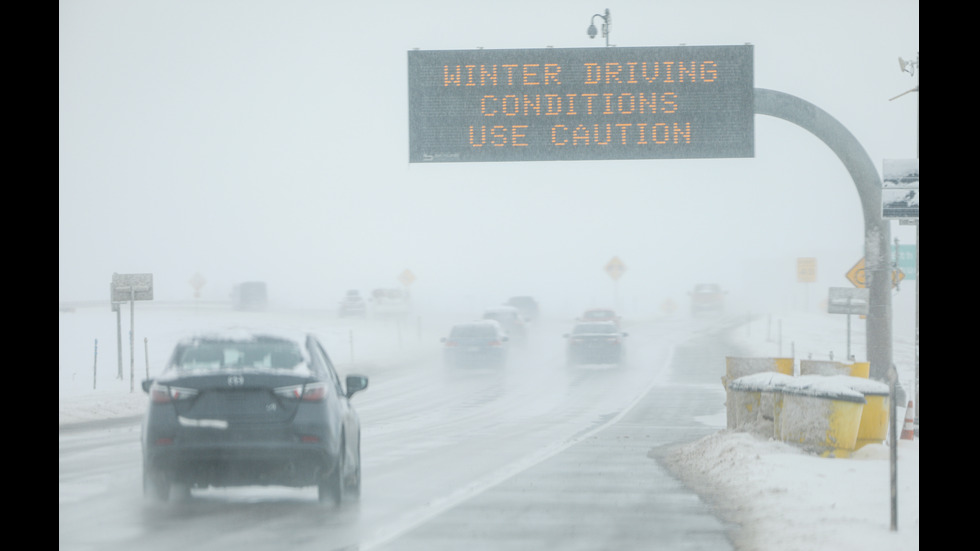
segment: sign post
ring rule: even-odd
[[[867,315],[869,311],[870,297],[870,291],[866,288],[845,288],[833,287],[829,289],[828,313],[842,313],[847,315],[847,349],[846,356],[849,361],[851,357],[851,314]]]
[[[134,304],[136,300],[153,300],[152,274],[121,274],[113,273],[111,287],[111,302],[117,303],[129,300],[131,317],[130,342],[131,392],[134,392],[135,352],[134,315]]]
[[[883,159],[882,195],[882,217],[891,219],[898,218],[900,224],[914,224],[916,228],[915,261],[915,271],[916,291],[914,364],[915,370],[915,417],[917,426],[919,407],[919,364],[918,355],[919,341],[918,306],[918,245],[919,241],[918,214],[919,160],[917,156],[913,159]]]
[[[618,284],[618,280],[626,270],[625,264],[616,255],[605,265],[605,270],[610,277],[614,280],[614,303],[618,312],[620,310]]]
[[[805,302],[804,307],[808,309],[809,305],[809,286],[808,284],[816,281],[817,265],[816,258],[810,257],[802,257],[797,259],[797,281],[807,284],[805,288]]]

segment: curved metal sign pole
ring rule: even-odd
[[[892,363],[891,302],[891,285],[889,260],[890,234],[889,221],[881,218],[881,179],[874,164],[856,138],[838,121],[824,111],[812,104],[792,95],[767,89],[755,88],[755,113],[780,118],[800,126],[824,142],[844,164],[855,184],[861,201],[865,227],[865,251],[867,286],[869,290],[869,311],[867,317],[867,355],[870,366],[870,378],[887,382]]]

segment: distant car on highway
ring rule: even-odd
[[[526,321],[532,322],[538,319],[540,313],[538,303],[532,296],[515,296],[509,298],[505,304],[517,308]]]
[[[575,321],[586,322],[613,322],[618,326],[621,320],[620,316],[616,314],[615,310],[611,308],[592,308],[584,311],[583,314]]]
[[[528,333],[526,323],[520,312],[516,307],[510,306],[496,306],[485,309],[481,319],[494,320],[500,323],[504,331],[514,345],[521,346],[527,343]]]
[[[484,366],[499,367],[506,364],[508,353],[508,337],[499,323],[494,320],[480,320],[457,324],[451,327],[448,336],[440,339],[444,346],[444,364],[451,367]]]
[[[576,324],[570,332],[563,335],[566,340],[566,359],[569,366],[581,364],[620,364],[624,357],[624,349],[623,340],[629,334],[621,331],[616,324],[610,321],[601,321],[599,322],[585,322]]]
[[[348,290],[343,298],[340,302],[337,314],[341,317],[362,317],[366,315],[366,303],[358,290]]]
[[[361,489],[360,420],[349,399],[368,385],[367,376],[351,374],[342,382],[321,342],[312,335],[283,336],[237,331],[233,333],[193,337],[178,342],[161,376],[143,381],[142,388],[150,396],[141,431],[144,494],[151,500],[163,501],[188,496],[193,488],[223,487],[253,485],[317,486],[320,501],[340,505],[345,498],[358,498]]]
[[[259,281],[249,281],[240,283],[233,286],[231,297],[233,309],[247,311],[264,311],[268,306],[268,295],[266,283]]]
[[[719,285],[711,283],[696,284],[693,290],[688,293],[691,298],[691,314],[698,315],[708,313],[720,313],[724,311],[724,297],[727,292],[722,290]]]

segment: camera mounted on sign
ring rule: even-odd
[[[605,9],[604,15],[600,14],[594,14],[587,30],[588,36],[593,40],[596,36],[598,32],[593,20],[597,17],[602,18],[604,22],[602,26],[602,34],[606,41],[606,46],[609,46],[608,40],[609,32],[609,28],[611,21],[610,13],[609,9]]]

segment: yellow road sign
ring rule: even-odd
[[[797,258],[797,276],[798,282],[816,282],[816,258],[809,258]]]
[[[414,282],[416,278],[414,274],[410,270],[406,269],[400,274],[398,278],[401,283],[405,286],[410,286]]]
[[[865,258],[863,257],[846,273],[846,277],[856,288],[864,288],[867,286],[865,265]],[[905,277],[905,273],[897,269],[892,271],[892,284],[895,288]]]
[[[607,264],[604,268],[610,277],[615,280],[618,280],[625,271],[626,269],[625,265],[619,258],[614,256]]]

